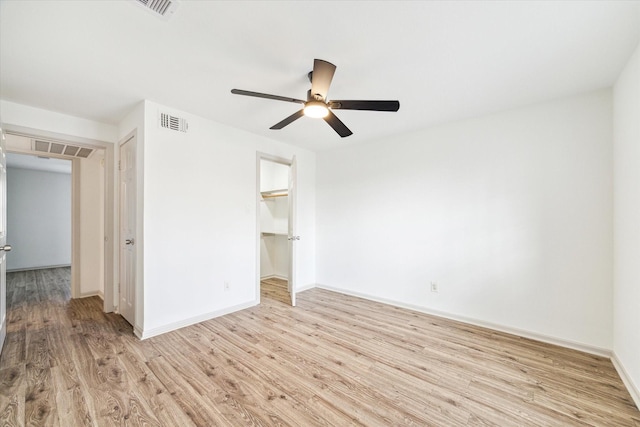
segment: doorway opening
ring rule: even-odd
[[[24,154],[7,153],[6,159],[7,201],[7,238],[13,248],[7,259],[7,272],[32,272],[44,269],[64,269],[70,278],[72,261],[72,165],[70,160],[50,158]],[[60,289],[70,297],[70,282],[61,281],[60,286],[67,285],[69,289]]]
[[[59,279],[52,286],[60,287],[60,282],[70,282],[70,299],[97,296],[102,299],[103,311],[109,312],[113,306],[108,297],[113,294],[110,273],[111,257],[107,248],[112,235],[108,226],[110,205],[108,194],[109,182],[109,165],[113,163],[108,146],[91,145],[94,141],[70,141],[60,135],[38,135],[38,131],[22,130],[9,130],[6,134],[9,180],[7,207],[9,216],[18,217],[18,223],[10,219],[7,234],[14,247],[7,261],[10,271],[45,269],[49,267],[67,269],[56,272]],[[13,169],[27,169],[23,164],[28,161],[54,170],[46,176],[39,176],[46,171],[35,173],[26,181],[21,179],[20,188],[13,188],[12,177]],[[62,174],[62,169],[55,170],[56,164],[66,165],[64,171],[67,181],[67,195],[61,198],[55,174]],[[35,200],[45,205],[34,208],[30,214],[24,213],[24,194],[36,192]],[[32,242],[37,233],[46,237],[46,241]],[[60,204],[66,208],[66,216],[62,218],[60,212]],[[34,262],[21,263],[22,255],[26,256]],[[22,243],[22,235],[32,240],[31,244]],[[42,279],[53,275],[40,274]],[[20,266],[13,261],[21,261]]]
[[[258,201],[259,265],[259,299],[266,298],[295,306],[295,241],[300,239],[295,233],[295,157],[291,160],[265,155],[258,155]]]

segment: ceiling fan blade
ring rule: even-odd
[[[398,111],[400,106],[399,101],[375,100],[377,101],[359,100],[333,100],[327,104],[333,109],[356,110],[381,111],[385,111],[394,112]]]
[[[270,129],[277,130],[284,128],[286,126],[304,115],[304,110],[302,109],[291,115],[280,122],[270,127]]]
[[[286,97],[280,96],[261,93],[243,90],[237,89],[232,89],[231,92],[233,94],[249,96],[269,99],[304,104],[305,101],[297,99]]]
[[[330,111],[324,119],[342,138],[352,135],[352,133],[341,120],[339,120],[337,116]]]
[[[326,100],[329,88],[336,69],[336,66],[326,61],[315,58],[311,81],[312,85],[311,91],[311,95],[320,95],[324,101]]]

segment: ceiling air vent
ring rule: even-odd
[[[153,12],[157,16],[161,17],[166,20],[170,19],[173,15],[177,9],[178,5],[178,0],[132,0],[133,2],[142,7],[148,11]]]
[[[188,123],[186,119],[170,115],[166,113],[160,113],[160,121],[161,127],[176,131],[178,131],[186,133],[188,130]]]
[[[32,149],[37,152],[55,154],[60,157],[73,158],[89,158],[96,149],[84,147],[76,145],[57,142],[53,142],[42,140],[34,140],[32,142]]]

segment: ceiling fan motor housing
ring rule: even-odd
[[[313,94],[312,95],[311,90],[310,88],[307,92],[307,101],[315,101],[324,102],[326,101],[322,96],[321,94]]]

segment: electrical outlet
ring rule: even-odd
[[[438,283],[434,281],[433,280],[430,284],[430,288],[431,292],[438,292]]]
[[[225,291],[229,291],[230,290],[230,286],[228,281],[227,283],[225,280],[224,285],[224,289]]]

